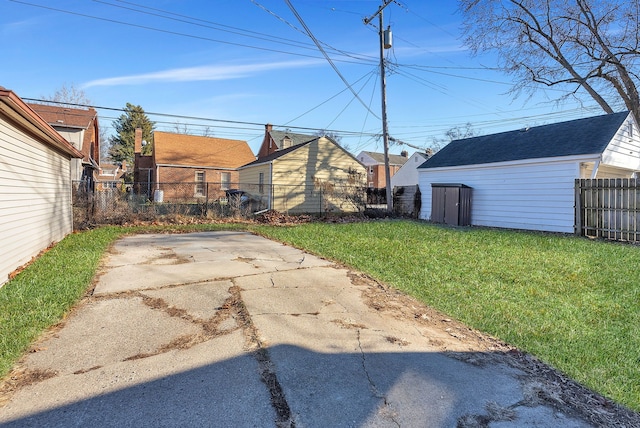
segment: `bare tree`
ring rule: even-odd
[[[640,122],[640,101],[637,87],[639,82],[637,71],[640,57],[640,0],[460,0],[460,8],[464,15],[465,44],[475,53],[493,51],[499,54],[502,68],[515,77],[513,92],[517,95],[523,91],[533,93],[538,85],[567,88],[567,93],[559,99],[574,97],[580,100],[584,90],[606,113],[613,113],[615,108],[626,108],[634,114],[636,120]]]
[[[431,146],[426,150],[427,154],[431,155],[439,150],[450,142],[455,140],[474,137],[477,133],[473,126],[471,122],[467,122],[464,126],[455,126],[447,130],[445,134],[446,138],[433,138]]]
[[[72,107],[79,105],[82,106],[90,105],[91,102],[84,91],[73,84],[68,85],[65,83],[51,96],[42,96],[42,100],[66,104]]]
[[[177,134],[196,135],[189,126],[189,124],[177,121],[173,125],[173,132]],[[208,125],[195,125],[198,126],[202,126],[202,130],[200,131],[200,135],[204,137],[213,137],[214,133],[213,129]]]

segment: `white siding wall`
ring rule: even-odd
[[[4,119],[0,117],[0,285],[6,282],[8,274],[29,260],[53,242],[59,241],[73,230],[72,218],[70,170],[70,159],[62,155],[9,125]]]
[[[614,137],[607,147],[602,156],[602,164],[635,170],[640,170],[640,131],[631,114],[629,116]]]
[[[391,184],[392,188],[399,186],[414,186],[418,184],[418,166],[422,165],[427,160],[422,155],[416,152],[406,162],[391,178]]]
[[[509,165],[498,164],[448,168],[420,169],[419,174],[419,184],[422,194],[421,219],[430,219],[432,194],[431,183],[461,183],[472,187],[471,221],[473,225],[570,233],[574,232],[574,181],[579,175],[579,161],[566,161]]]

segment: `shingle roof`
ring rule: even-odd
[[[404,165],[409,158],[404,156],[399,155],[389,154],[389,165]],[[366,151],[361,152],[368,155],[378,163],[383,165],[385,161],[384,158],[384,153],[372,152]]]
[[[60,126],[78,128],[88,129],[92,121],[96,118],[97,114],[96,110],[92,108],[83,109],[32,103],[27,104],[48,123],[53,126]]]
[[[61,151],[74,158],[81,158],[82,154],[76,149],[57,132],[39,115],[26,103],[16,94],[12,91],[0,86],[0,103],[7,107],[5,108],[0,108],[0,115],[12,116],[15,112],[17,116],[26,120],[26,125],[37,131],[41,141]]]
[[[278,147],[282,149],[280,145],[282,141],[285,137],[289,137],[292,146],[302,144],[318,138],[318,136],[309,135],[305,134],[294,133],[287,131],[283,131],[271,130],[270,133],[271,137],[278,145]]]
[[[531,159],[596,154],[602,153],[629,114],[628,112],[616,113],[574,120],[524,129],[452,141],[418,168],[430,168],[481,164]]]
[[[247,164],[242,166],[250,166],[257,165],[270,162],[283,156],[304,146],[309,144],[320,137],[314,137],[314,139],[283,149],[281,149],[269,155],[261,157],[253,162]]]
[[[156,164],[193,166],[202,167],[236,168],[253,161],[255,157],[246,141],[178,134],[154,131],[154,154]]]

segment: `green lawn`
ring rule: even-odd
[[[342,224],[309,224],[284,228],[260,227],[259,233],[349,265],[406,292],[472,327],[488,333],[537,356],[580,382],[605,395],[636,410],[640,410],[640,248],[628,245],[591,241],[581,238],[513,231],[471,228],[453,229],[409,221],[375,221],[364,223]]]
[[[103,253],[114,240],[127,233],[215,230],[251,230],[348,265],[410,294],[445,313],[537,356],[580,382],[609,397],[636,410],[640,407],[640,247],[556,235],[471,228],[453,229],[409,221],[373,221],[363,223],[341,224],[312,223],[288,227],[279,227],[238,224],[221,224],[134,228],[108,227],[70,235],[0,289],[0,377],[4,376],[42,331],[59,321],[89,288]]]

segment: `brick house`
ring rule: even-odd
[[[161,190],[163,201],[207,198],[212,199],[224,196],[225,190],[238,187],[238,167],[254,161],[255,157],[246,141],[154,131],[153,152],[151,156],[141,156],[141,134],[136,138],[135,151],[137,164],[134,169],[134,179],[138,179],[137,183],[148,183],[153,190]]]
[[[258,153],[258,159],[261,159],[278,151],[302,144],[318,138],[318,136],[304,134],[294,133],[288,130],[283,131],[273,130],[272,124],[267,124],[265,127],[265,135],[264,137]]]
[[[382,189],[386,188],[386,180],[384,154],[375,152],[363,151],[356,158],[367,168],[367,188]],[[406,151],[402,151],[400,155],[389,154],[389,167],[391,177],[408,161],[408,154]]]

